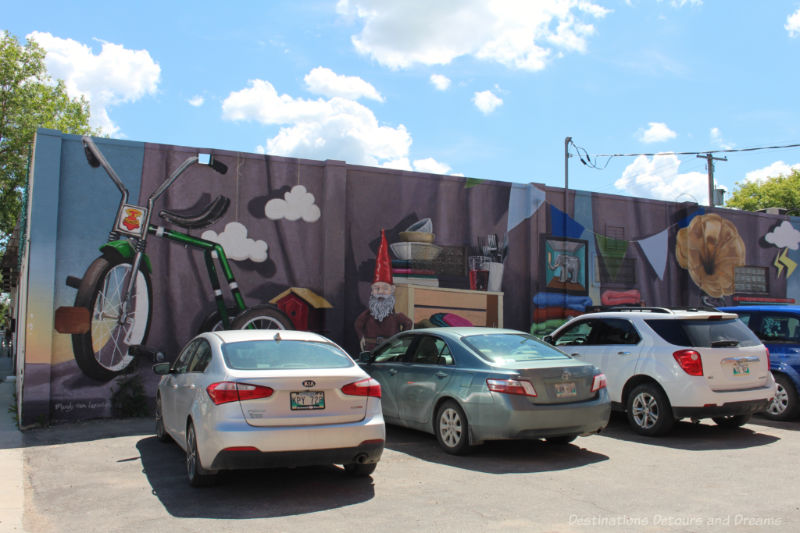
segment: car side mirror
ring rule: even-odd
[[[359,353],[358,362],[360,363],[367,364],[371,362],[372,356],[371,352],[367,351],[366,351]]]
[[[170,369],[171,365],[169,362],[160,362],[152,366],[153,372],[158,375],[166,375],[170,373]]]
[[[549,344],[553,345],[554,343],[552,335],[547,335],[543,337],[542,336],[542,341],[548,344]]]

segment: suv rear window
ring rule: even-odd
[[[747,347],[756,346],[762,343],[748,328],[745,324],[738,319],[726,320],[680,320],[652,319],[644,321],[660,336],[669,343],[680,346],[699,347],[728,347],[732,346]]]

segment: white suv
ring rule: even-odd
[[[631,426],[639,433],[645,435],[659,435],[668,432],[676,420],[683,418],[712,418],[718,425],[740,426],[747,422],[752,414],[768,407],[775,395],[776,385],[770,370],[768,349],[734,314],[707,309],[640,308],[636,307],[584,314],[569,321],[544,339],[570,355],[599,367],[606,374],[608,391],[615,408],[626,411]]]

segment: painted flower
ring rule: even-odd
[[[715,298],[733,294],[735,287],[735,267],[745,265],[745,245],[734,224],[714,213],[695,216],[689,226],[678,231],[676,239],[675,255],[680,266],[688,271],[692,280],[706,293]]]

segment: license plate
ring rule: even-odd
[[[560,398],[573,397],[577,395],[576,386],[574,382],[555,383],[556,398]]]
[[[738,363],[733,366],[733,377],[740,377],[749,375],[750,373],[749,365],[746,363]]]
[[[291,410],[301,410],[324,409],[325,405],[324,392],[320,391],[303,391],[299,392],[290,392]]]

